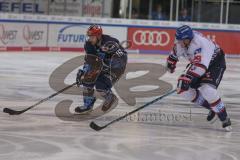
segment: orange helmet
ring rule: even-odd
[[[100,25],[98,25],[94,24],[90,26],[87,31],[87,35],[90,36],[98,36],[98,37],[102,35],[102,29]]]

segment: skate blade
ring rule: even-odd
[[[75,112],[75,114],[80,115],[85,115],[89,114],[94,110],[92,109],[82,112]]]

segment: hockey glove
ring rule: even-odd
[[[169,55],[167,59],[167,65],[166,66],[170,73],[173,73],[175,70],[178,59],[178,58],[173,55]]]
[[[83,77],[85,73],[86,73],[91,69],[90,66],[91,65],[85,64],[84,63],[83,69],[79,69],[76,77],[77,86],[79,87],[82,83],[84,77]]]
[[[188,90],[192,81],[192,76],[186,74],[182,74],[179,78],[178,80],[177,89],[177,94],[179,94],[183,92]]]

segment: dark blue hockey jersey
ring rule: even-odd
[[[104,35],[104,34],[102,35],[101,44],[99,45],[93,45],[89,42],[87,40],[84,46],[84,47],[86,54],[87,54],[95,55],[102,59],[105,65],[109,65],[111,59],[113,55],[117,53],[120,56],[126,56],[127,52],[124,49],[119,43],[119,41],[115,38],[112,37],[108,35]],[[109,52],[104,50],[103,47],[104,46],[110,42],[115,42],[119,45],[115,45],[115,48],[113,48],[113,51]]]

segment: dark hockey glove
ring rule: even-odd
[[[178,58],[173,55],[169,55],[167,59],[167,65],[166,66],[170,73],[173,73],[175,71],[176,65],[178,61]]]
[[[89,65],[85,63],[83,67],[83,69],[79,69],[76,77],[77,86],[79,87],[82,83],[84,77],[83,77],[85,73],[87,73],[90,69],[90,65]]]
[[[179,78],[178,80],[177,89],[177,94],[179,94],[183,92],[188,90],[192,81],[192,76],[186,74],[182,74]]]

